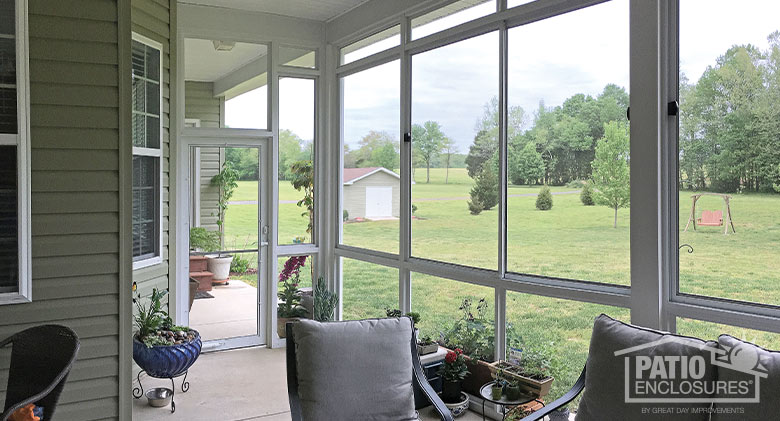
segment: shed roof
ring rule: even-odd
[[[378,172],[382,172],[400,179],[400,176],[394,172],[382,167],[368,167],[364,168],[343,168],[343,181],[344,185],[350,185],[357,181],[370,176]]]

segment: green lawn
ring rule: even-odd
[[[539,187],[510,186],[508,206],[508,267],[511,271],[629,285],[629,209],[620,209],[617,229],[612,227],[612,210],[599,206],[583,207],[577,194],[554,195],[553,210],[544,212],[534,209],[535,197],[515,197],[511,196],[538,192]],[[723,227],[704,227],[680,234],[680,242],[693,245],[694,254],[680,254],[680,284],[683,292],[780,305],[780,195],[744,194],[732,197],[732,208],[737,234],[723,235]],[[417,169],[411,196],[417,208],[412,226],[414,256],[495,269],[497,258],[497,209],[474,216],[468,213],[465,200],[472,185],[464,169],[450,169],[450,184],[444,185],[444,169],[431,169],[431,184],[425,183],[425,169]],[[586,358],[593,318],[603,312],[623,320],[629,320],[629,311],[625,309],[508,292],[507,318],[524,338],[528,347],[544,347],[551,352],[556,380],[551,398],[557,397],[574,383]],[[344,258],[344,318],[382,317],[385,308],[398,306],[398,270]],[[412,307],[422,314],[421,331],[435,337],[459,315],[458,305],[464,297],[486,298],[493,308],[493,289],[414,273],[412,279]],[[344,224],[345,244],[398,253],[398,221],[376,221]],[[688,320],[679,320],[679,332],[713,339],[721,332],[727,332],[774,349],[780,348],[780,335],[752,331]],[[228,237],[238,241],[256,231],[256,205],[239,205],[228,208],[226,227]],[[280,243],[291,242],[292,238],[304,233],[306,222],[296,204],[281,204],[280,209]],[[690,191],[680,192],[680,230],[684,229],[690,210]],[[242,181],[233,200],[248,200],[257,185]],[[716,197],[703,197],[697,209],[721,210],[723,201]],[[280,182],[280,200],[295,200],[301,196],[285,182]],[[565,187],[553,187],[554,192],[571,191]],[[450,198],[454,200],[425,200]]]

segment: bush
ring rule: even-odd
[[[239,273],[246,273],[249,269],[250,264],[249,260],[241,255],[234,255],[233,259],[230,266],[230,272]]]
[[[566,184],[567,189],[568,188],[584,188],[588,183],[588,182],[584,180],[580,180],[576,179],[578,180],[573,180]]]
[[[548,186],[544,185],[540,191],[537,197],[536,204],[536,209],[545,211],[551,209],[553,205],[553,200],[551,192]]]
[[[418,209],[417,205],[413,204],[412,203],[411,208],[412,214],[416,213]]]
[[[482,203],[475,199],[467,202],[469,210],[472,215],[477,215],[481,213],[484,210],[481,204]]]
[[[342,214],[343,221],[348,221],[349,217],[349,214],[347,210],[343,210],[343,216]]]
[[[489,210],[498,204],[498,182],[497,177],[491,166],[485,166],[475,179],[475,186],[470,190],[471,202],[475,203],[479,202],[483,210]]]
[[[591,206],[595,205],[593,197],[593,191],[592,184],[588,182],[584,184],[580,195],[580,199],[584,206]]]
[[[216,251],[220,248],[219,233],[214,231],[209,231],[202,227],[194,227],[190,229],[189,237],[190,245],[190,249],[208,252]]]

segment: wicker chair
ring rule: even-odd
[[[13,412],[29,404],[34,404],[43,408],[45,421],[52,420],[56,405],[68,375],[75,360],[80,347],[77,335],[68,327],[56,325],[42,325],[21,331],[0,342],[0,349],[12,343],[9,375],[4,410],[0,416],[0,421],[6,421]]]

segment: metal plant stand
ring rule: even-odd
[[[189,389],[189,383],[186,379],[188,374],[188,370],[184,372],[174,376],[170,377],[160,377],[154,376],[148,373],[144,370],[141,370],[137,376],[138,387],[134,387],[132,392],[135,399],[141,398],[144,394],[144,390],[142,384],[140,380],[140,375],[145,372],[149,377],[163,379],[169,379],[172,385],[171,390],[172,391],[171,398],[171,413],[175,413],[175,387],[174,378],[184,377],[181,385],[181,389],[182,393],[186,393]]]

